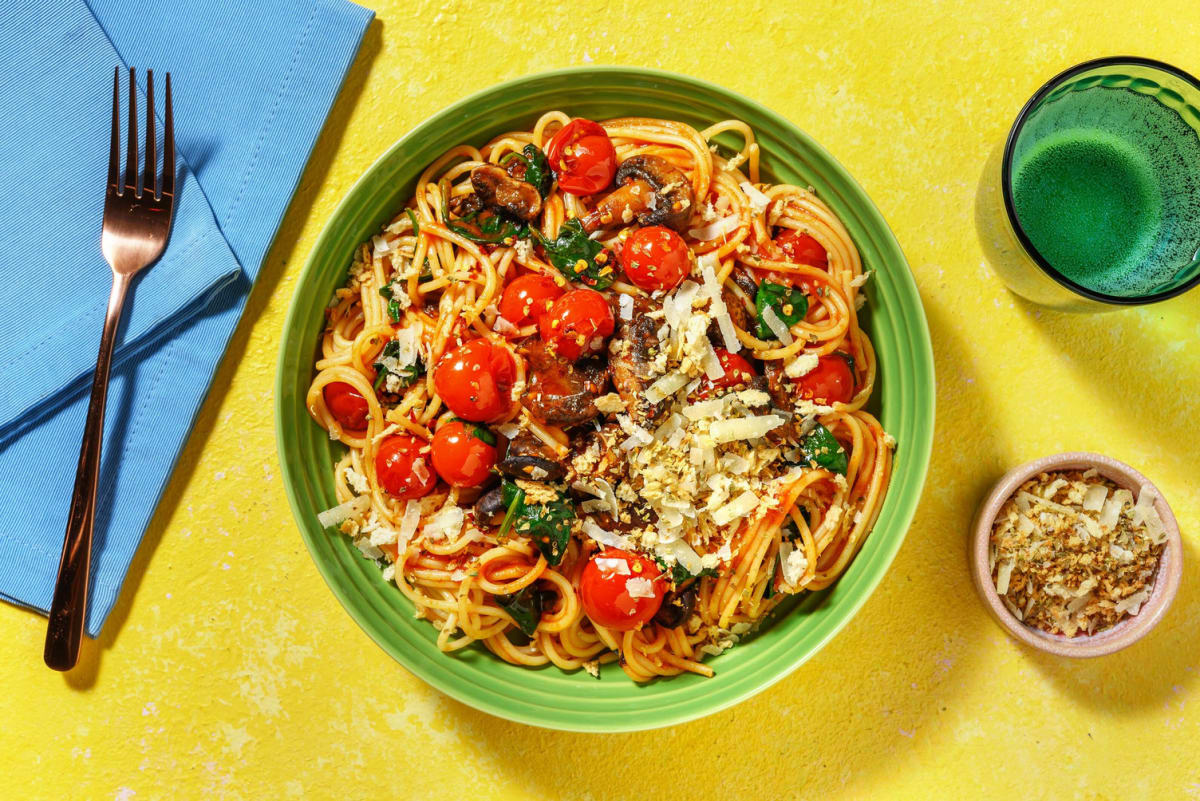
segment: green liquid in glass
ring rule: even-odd
[[[1028,118],[1013,153],[1012,194],[1015,213],[1032,244],[1051,266],[1076,283],[1110,295],[1137,296],[1152,294],[1171,282],[1194,261],[1200,242],[1200,137],[1177,113],[1144,94],[1122,88],[1093,87],[1066,92],[1045,103]]]

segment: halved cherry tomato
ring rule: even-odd
[[[576,118],[558,131],[546,146],[546,155],[561,188],[566,191],[578,195],[589,195],[605,189],[612,183],[617,167],[615,148],[603,127],[591,120]]]
[[[369,412],[368,401],[353,386],[345,382],[333,382],[324,387],[322,393],[325,404],[331,414],[343,428],[349,431],[361,431],[366,429]]]
[[[661,226],[652,226],[636,230],[626,241],[622,251],[622,259],[625,273],[634,285],[646,291],[669,290],[679,285],[691,270],[691,261],[688,247],[684,241],[674,230]]]
[[[592,622],[605,628],[620,631],[631,630],[651,620],[660,608],[668,588],[659,568],[653,561],[640,555],[616,548],[606,548],[589,561],[583,570],[580,582],[580,592],[583,609]],[[648,597],[639,597],[648,592]]]
[[[431,451],[433,466],[443,480],[455,487],[475,487],[483,483],[496,463],[497,453],[494,434],[483,427],[475,424],[453,421],[441,426],[434,434]]]
[[[724,390],[746,385],[757,373],[749,361],[739,355],[717,347],[715,352],[724,371],[724,375],[718,379],[712,380],[706,377],[703,382],[704,387],[714,390]]]
[[[516,366],[511,353],[504,347],[482,338],[468,341],[442,358],[434,373],[434,386],[439,396],[456,416],[474,422],[488,422],[503,416],[511,408],[510,390],[515,380]]]
[[[816,367],[808,373],[793,380],[800,398],[828,405],[836,402],[847,403],[853,398],[855,390],[855,381],[846,356],[838,351],[832,354],[820,356]]]
[[[544,314],[549,311],[554,301],[563,294],[563,290],[551,277],[542,274],[530,273],[515,278],[507,285],[498,304],[500,315],[514,326],[523,326],[536,321]]]
[[[810,235],[793,229],[785,229],[774,238],[775,243],[782,249],[788,261],[795,263],[808,265],[821,269],[828,269],[828,254],[818,241]]]
[[[410,435],[403,434],[389,436],[380,444],[375,459],[376,477],[378,482],[388,494],[402,500],[419,498],[429,493],[437,483],[437,477],[430,465],[428,442]]]
[[[575,289],[565,293],[555,301],[549,312],[539,319],[539,330],[542,340],[559,355],[571,361],[578,360],[582,355],[598,352],[603,348],[604,340],[614,332],[615,321],[611,307],[603,295],[592,289]]]

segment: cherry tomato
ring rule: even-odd
[[[614,332],[615,321],[611,307],[603,295],[592,289],[575,289],[565,293],[555,301],[549,312],[539,319],[539,331],[542,339],[559,355],[571,361],[578,360],[582,355],[597,352],[603,347],[604,340]]]
[[[674,230],[661,226],[652,226],[638,229],[626,240],[622,252],[624,270],[630,281],[636,286],[646,291],[669,290],[679,285],[691,270],[691,262],[689,250],[685,242]]]
[[[503,416],[511,406],[510,390],[515,379],[516,367],[513,357],[507,349],[486,339],[478,338],[467,342],[448,354],[439,362],[434,375],[434,386],[441,399],[456,416],[473,422],[488,422]]]
[[[438,482],[429,462],[428,443],[414,436],[403,434],[389,436],[380,445],[376,454],[375,463],[377,481],[387,493],[399,499],[415,499],[428,494]]]
[[[785,229],[775,237],[774,241],[783,251],[788,261],[795,263],[803,264],[822,269],[828,269],[828,254],[816,239],[808,234],[799,232],[794,229]]]
[[[749,361],[739,355],[717,347],[715,352],[725,374],[716,380],[704,378],[704,386],[709,389],[720,390],[730,389],[747,384],[757,373]]]
[[[322,393],[325,404],[331,414],[343,428],[349,431],[361,431],[366,429],[369,412],[368,401],[351,385],[344,382],[333,382],[324,387]]]
[[[589,195],[605,189],[612,183],[617,167],[615,148],[603,127],[590,120],[576,117],[553,136],[546,148],[547,158],[563,190],[578,195]]]
[[[506,286],[498,305],[500,315],[510,323],[516,326],[523,326],[536,321],[544,314],[549,311],[554,301],[564,293],[559,285],[550,277],[542,274],[531,273],[517,277]]]
[[[497,454],[494,435],[484,427],[469,423],[453,421],[439,427],[433,437],[431,455],[434,468],[444,481],[455,487],[474,487],[484,483],[496,462]]]
[[[853,398],[855,390],[855,382],[847,359],[842,353],[836,353],[820,356],[816,367],[808,373],[794,380],[800,398],[828,405],[836,402],[847,403]]]
[[[615,548],[608,548],[594,556],[584,568],[580,581],[580,592],[583,609],[593,623],[606,628],[621,631],[631,630],[651,620],[658,611],[668,588],[659,568],[653,561],[637,554]],[[634,582],[637,591],[631,595],[630,582]],[[647,592],[651,594],[647,597],[634,597]],[[648,587],[640,580],[650,580]]]

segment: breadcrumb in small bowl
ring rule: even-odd
[[[1012,469],[995,485],[979,508],[974,522],[970,553],[972,578],[983,601],[997,623],[1020,642],[1043,651],[1067,657],[1097,657],[1118,651],[1141,639],[1162,619],[1177,593],[1182,571],[1182,545],[1177,521],[1161,493],[1145,476],[1122,462],[1095,453],[1071,452],[1043,458]]]

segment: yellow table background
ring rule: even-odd
[[[1085,799],[1200,798],[1200,493],[1197,486],[1200,315],[1195,294],[1156,306],[1098,316],[1068,316],[1038,310],[1010,296],[982,261],[972,210],[982,166],[1027,97],[1048,77],[1075,62],[1116,52],[1152,56],[1200,73],[1200,9],[1193,0],[1089,2],[1074,0],[1041,12],[1031,3],[725,3],[577,2],[557,7],[500,0],[440,5],[426,0],[378,0],[378,15],[310,164],[192,436],[104,634],[66,677],[41,667],[43,618],[0,605],[0,796],[7,798],[124,798],[683,799],[1030,798]],[[729,711],[674,729],[622,736],[555,733],[503,722],[449,700],[409,675],[363,635],[323,584],[291,520],[275,455],[272,394],[277,338],[302,263],[335,203],[373,159],[414,124],[470,91],[529,72],[585,63],[641,65],[670,69],[722,84],[785,114],[827,147],[861,183],[888,219],[911,263],[932,329],[938,379],[936,444],[929,481],[908,539],[882,585],[851,624],[822,652],[780,684]],[[1130,650],[1102,660],[1070,662],[1031,653],[1012,642],[987,618],[965,571],[964,543],[970,516],[985,487],[1016,462],[1067,449],[1098,449],[1138,466],[1163,489],[1184,528],[1185,573],[1177,603],[1155,633]]]

